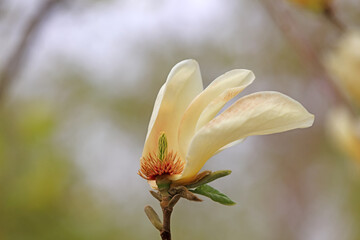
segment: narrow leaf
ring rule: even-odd
[[[190,190],[191,192],[203,195],[210,198],[211,199],[216,202],[218,202],[225,205],[232,205],[237,204],[234,202],[228,197],[224,194],[220,192],[212,187],[208,185],[204,184],[205,185],[202,185],[193,190]]]
[[[231,170],[221,170],[219,171],[211,172],[211,173],[200,179],[196,182],[190,184],[185,187],[189,188],[194,188],[205,184],[213,181],[217,179],[228,175],[231,174]]]

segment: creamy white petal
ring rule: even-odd
[[[226,90],[209,103],[205,109],[204,109],[199,118],[196,125],[195,131],[197,131],[206,124],[214,118],[224,106],[225,104],[239,93],[245,88],[241,87],[234,87],[236,88],[231,88]]]
[[[146,141],[152,129],[156,119],[157,118],[160,107],[163,97],[166,84],[167,83],[163,84],[159,91],[159,92],[155,101],[155,102],[152,113],[149,123],[148,130],[145,141]]]
[[[207,160],[212,156],[220,149],[228,144],[251,135],[262,135],[276,133],[298,128],[303,128],[311,126],[314,120],[314,116],[307,111],[300,103],[283,94],[276,92],[259,92],[243,97],[237,101],[225,111],[200,129],[193,138],[189,146],[189,150],[186,158],[187,162],[181,179],[191,178],[198,173]]]
[[[185,60],[174,66],[169,75],[166,82],[161,89],[156,100],[153,112],[151,118],[143,152],[143,156],[157,149],[157,144],[158,138],[161,132],[165,132],[168,142],[168,146],[172,146],[170,150],[178,151],[178,130],[181,119],[186,109],[190,103],[203,89],[201,75],[198,63],[194,60]]]
[[[224,150],[228,148],[236,145],[244,141],[246,138],[242,138],[242,139],[237,140],[228,144],[221,148],[217,151],[216,152],[214,155],[217,155],[215,154],[219,153]]]
[[[196,126],[199,124],[205,124],[216,115],[225,104],[243,90],[247,86],[252,83],[255,77],[251,71],[238,69],[230,71],[222,75],[213,81],[201,94],[197,96],[186,111],[180,125],[179,132],[179,137],[180,153],[185,157],[189,143],[195,132]],[[201,123],[198,122],[200,116]]]

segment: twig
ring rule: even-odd
[[[171,236],[170,223],[171,215],[173,210],[173,206],[170,206],[171,199],[170,195],[169,197],[164,197],[160,205],[161,205],[162,210],[163,214],[163,224],[161,232],[160,230],[160,235],[162,239],[163,240],[171,240]]]
[[[53,8],[57,4],[63,0],[46,0],[40,7],[38,11],[29,22],[20,40],[18,45],[15,49],[13,53],[9,58],[7,62],[5,63],[4,68],[0,73],[0,103],[3,101],[6,90],[7,90],[16,77],[16,74],[18,74],[19,70],[23,63],[23,61],[29,49],[30,43],[34,40],[35,36],[41,25],[49,14]]]
[[[146,214],[150,221],[157,230],[159,230],[162,240],[171,240],[171,233],[170,224],[171,216],[173,209],[176,204],[180,199],[180,198],[184,198],[188,200],[197,202],[201,201],[194,193],[190,192],[187,188],[183,186],[177,187],[170,187],[170,183],[168,179],[157,179],[157,184],[159,188],[159,192],[150,191],[151,195],[156,199],[160,201],[160,205],[163,213],[163,222],[161,223],[159,218],[155,211],[153,210],[151,206],[146,206],[144,210]]]
[[[346,30],[346,26],[338,19],[335,13],[334,8],[332,4],[332,1],[330,1],[325,7],[324,11],[324,15],[328,20],[331,23],[341,32],[344,32]]]

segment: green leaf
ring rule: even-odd
[[[228,175],[231,174],[231,170],[222,170],[218,171],[212,172],[208,175],[207,175],[196,182],[194,183],[192,183],[186,186],[188,188],[194,188],[205,184],[213,181],[217,179]]]
[[[234,202],[228,197],[224,194],[220,192],[212,187],[208,185],[204,184],[205,185],[202,185],[193,190],[190,190],[191,192],[203,195],[210,198],[211,199],[216,202],[226,205],[232,205],[237,204]]]

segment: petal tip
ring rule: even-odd
[[[304,124],[305,126],[303,127],[311,127],[313,124],[315,120],[315,115],[310,113],[308,113],[308,115],[306,123]]]
[[[173,67],[168,76],[168,81],[178,74],[181,74],[190,75],[195,73],[200,74],[200,68],[198,62],[192,59],[186,59],[188,60],[184,60],[178,63]],[[182,77],[182,79],[186,79],[188,77]]]
[[[198,62],[196,60],[192,59],[186,59],[184,60],[183,60],[178,63],[174,66],[174,68],[185,67],[198,68],[199,66]]]
[[[255,78],[255,74],[250,70],[246,69],[236,69],[229,71],[225,73],[225,77],[227,75],[243,75],[250,76],[254,78]]]

